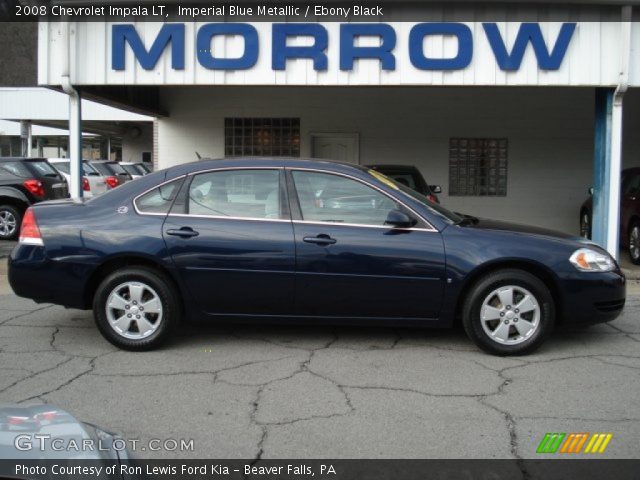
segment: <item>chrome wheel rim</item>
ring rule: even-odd
[[[11,212],[3,209],[0,213],[0,236],[4,237],[8,237],[14,234],[16,230],[17,226],[17,221],[15,216]]]
[[[512,285],[498,287],[487,295],[482,304],[480,314],[482,328],[489,338],[502,345],[514,345],[522,343],[532,337],[539,328],[541,313],[540,304],[532,293],[523,287]]]
[[[581,222],[581,226],[580,224],[581,229],[580,233],[582,237],[587,238],[589,237],[589,218],[588,214],[584,214],[582,217]]]
[[[640,227],[634,226],[631,231],[630,234],[629,248],[631,257],[635,260],[638,260],[640,257]]]
[[[154,289],[142,282],[131,281],[120,284],[113,289],[107,299],[105,310],[109,325],[119,335],[127,339],[136,340],[147,338],[157,330],[163,319],[163,307],[159,296]]]

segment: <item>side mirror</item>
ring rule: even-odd
[[[588,194],[591,196],[593,196],[594,192],[594,188],[592,187],[591,186],[588,190]]]
[[[429,187],[432,193],[437,194],[441,194],[442,192],[442,187],[439,185],[430,185]]]
[[[405,213],[397,209],[392,209],[394,210],[389,211],[385,224],[393,227],[394,228],[409,228],[416,224],[416,221],[410,217]]]

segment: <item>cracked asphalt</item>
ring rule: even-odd
[[[135,354],[117,350],[99,336],[90,313],[37,304],[10,294],[3,260],[0,269],[0,403],[51,403],[68,410],[81,420],[102,426],[131,439],[194,439],[193,452],[137,452],[138,457],[157,458],[536,458],[535,449],[546,432],[610,432],[614,434],[604,458],[640,458],[640,283],[629,283],[626,311],[617,321],[584,329],[559,328],[545,346],[530,357],[494,358],[476,349],[460,330],[445,331],[253,325],[185,326],[163,350]]]

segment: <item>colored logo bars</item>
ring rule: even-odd
[[[535,452],[543,454],[552,454],[559,453],[566,454],[589,453],[594,454],[598,453],[603,454],[613,436],[611,433],[568,433],[546,433]]]

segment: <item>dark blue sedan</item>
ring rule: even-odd
[[[471,339],[480,347],[494,354],[521,354],[532,351],[543,342],[557,322],[593,323],[614,320],[620,313],[625,303],[625,279],[614,259],[604,250],[586,240],[545,230],[455,214],[376,171],[358,166],[322,161],[290,159],[229,159],[200,161],[155,172],[88,201],[61,200],[35,205],[25,215],[20,241],[9,261],[9,282],[17,295],[80,309],[93,309],[97,326],[108,341],[124,349],[141,350],[157,347],[182,320],[281,321],[447,327],[460,320]]]

